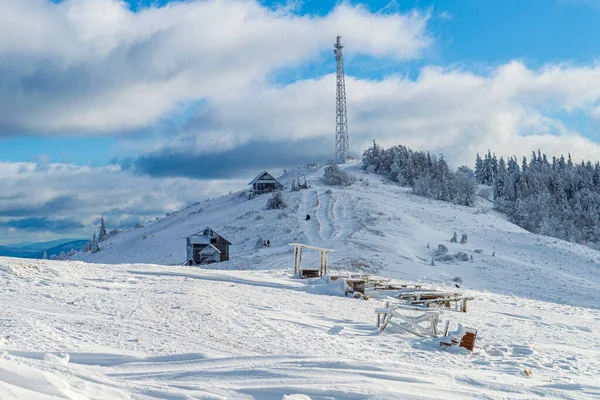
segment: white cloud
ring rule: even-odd
[[[394,58],[400,60],[418,57],[431,41],[426,33],[427,14],[416,12],[405,14],[374,14],[361,7],[342,3],[325,16],[300,16],[287,9],[273,10],[248,0],[177,2],[161,8],[148,8],[136,13],[129,10],[124,2],[115,0],[66,0],[58,4],[44,0],[0,1],[0,134],[26,131],[39,133],[112,132],[143,127],[155,122],[182,102],[223,95],[260,82],[273,70],[298,65],[330,49],[337,33],[352,43],[353,52]]]
[[[116,166],[96,167],[83,167],[65,164],[50,164],[43,166],[33,163],[22,163],[0,163],[0,180],[2,184],[2,192],[0,196],[0,237],[8,238],[1,233],[11,231],[10,242],[19,241],[22,237],[45,239],[53,239],[57,233],[63,236],[89,236],[96,228],[95,224],[101,215],[106,216],[109,226],[132,225],[137,221],[144,221],[180,209],[188,204],[231,191],[246,189],[247,180],[212,180],[208,181],[177,178],[153,179],[149,177],[135,175]],[[32,219],[44,219],[29,230],[13,229],[7,224],[13,221]],[[46,230],[46,219],[50,221]]]
[[[527,154],[538,147],[551,155],[570,152],[579,158],[600,159],[600,145],[583,137],[555,116],[560,113],[580,113],[585,118],[597,117],[600,101],[600,66],[547,66],[539,70],[531,70],[519,62],[510,62],[481,75],[458,69],[425,67],[415,81],[401,76],[391,76],[378,81],[347,77],[348,110],[351,147],[358,154],[375,139],[384,145],[405,144],[421,149],[446,152],[448,158],[456,163],[472,163],[475,152],[489,149],[505,156]],[[298,81],[283,87],[265,86],[261,89],[238,93],[237,97],[215,98],[198,122],[188,127],[185,138],[196,137],[207,143],[233,147],[250,140],[282,140],[334,136],[334,121],[335,75],[329,75],[318,79]],[[190,147],[188,139],[182,147]],[[212,130],[203,130],[208,125]]]

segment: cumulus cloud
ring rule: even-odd
[[[57,4],[44,0],[2,2],[0,16],[0,136],[22,132],[74,134],[91,133],[110,133],[149,126],[184,102],[229,95],[233,91],[262,82],[269,73],[280,68],[297,66],[325,51],[330,52],[334,38],[339,32],[352,43],[354,52],[403,60],[417,57],[431,43],[426,31],[428,15],[424,13],[370,13],[366,8],[342,3],[325,16],[298,15],[287,9],[272,10],[255,1],[243,0],[220,1],[216,0],[177,2],[161,8],[149,7],[133,13],[124,2],[117,0],[65,0]]]
[[[90,168],[64,164],[50,164],[43,167],[34,163],[0,163],[0,179],[2,186],[0,197],[0,237],[10,237],[10,242],[18,241],[25,237],[35,240],[53,239],[57,234],[73,236],[89,236],[96,229],[100,216],[105,216],[110,227],[129,227],[138,221],[143,221],[183,208],[190,203],[231,191],[247,188],[247,179],[237,180],[193,180],[181,178],[159,180],[144,176],[137,176],[116,166]]]
[[[398,74],[378,80],[369,80],[347,77],[347,86],[350,140],[352,149],[358,156],[374,139],[384,145],[405,144],[421,149],[444,152],[451,162],[472,164],[475,153],[490,150],[506,156],[527,154],[538,147],[550,154],[571,152],[579,158],[600,159],[600,147],[593,141],[580,135],[556,115],[578,113],[585,118],[597,118],[600,101],[600,66],[582,66],[554,65],[535,70],[530,69],[520,62],[510,62],[480,74],[456,68],[424,67],[414,81]],[[333,137],[334,127],[332,104],[335,97],[335,75],[328,75],[315,79],[308,79],[277,87],[265,86],[261,89],[239,93],[237,97],[215,99],[185,127],[182,138],[199,137],[204,144],[219,148],[235,147],[248,141],[299,140]],[[201,144],[188,139],[185,147],[201,149]]]

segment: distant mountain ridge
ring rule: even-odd
[[[34,243],[30,243],[21,247],[13,246],[0,246],[0,256],[23,258],[41,259],[45,250],[48,257],[54,255],[58,256],[63,251],[66,253],[72,249],[79,250],[89,241],[86,239],[59,239],[53,241]]]

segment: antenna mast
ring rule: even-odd
[[[336,136],[335,159],[337,163],[346,163],[349,157],[349,146],[348,133],[347,114],[346,101],[345,78],[342,49],[345,45],[340,42],[341,36],[338,35],[333,50],[336,57],[337,65],[336,94]]]

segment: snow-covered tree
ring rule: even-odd
[[[48,258],[47,253],[44,249],[43,254],[43,260],[47,260]]]
[[[98,241],[101,242],[107,239],[108,237],[107,230],[105,224],[104,218],[102,217],[101,216],[100,225],[100,229],[98,237]]]
[[[287,208],[287,205],[284,200],[281,191],[275,191],[272,195],[272,197],[268,199],[266,206],[267,211],[268,210],[275,209],[282,209]]]
[[[324,173],[322,180],[325,184],[333,186],[349,186],[353,184],[356,180],[355,176],[346,172],[342,170],[335,164],[331,164],[325,168]]]
[[[436,157],[424,152],[414,151],[402,145],[392,147],[388,149],[382,149],[374,142],[374,146],[364,151],[362,166],[367,171],[387,176],[392,180],[406,186],[410,186],[417,195],[469,206],[475,204],[476,183],[473,170],[465,166],[460,167],[458,172],[451,171],[443,156]]]
[[[529,162],[524,156],[520,169],[515,156],[508,159],[505,176],[502,157],[498,164],[497,177],[494,182],[494,195],[497,208],[508,214],[511,221],[530,231],[581,243],[600,243],[600,164],[585,161],[575,164],[569,154],[566,162],[564,156],[554,157],[550,163],[548,157],[539,150],[532,151]]]
[[[96,253],[100,250],[97,239],[95,232],[92,239],[92,241],[90,250],[92,253]]]

